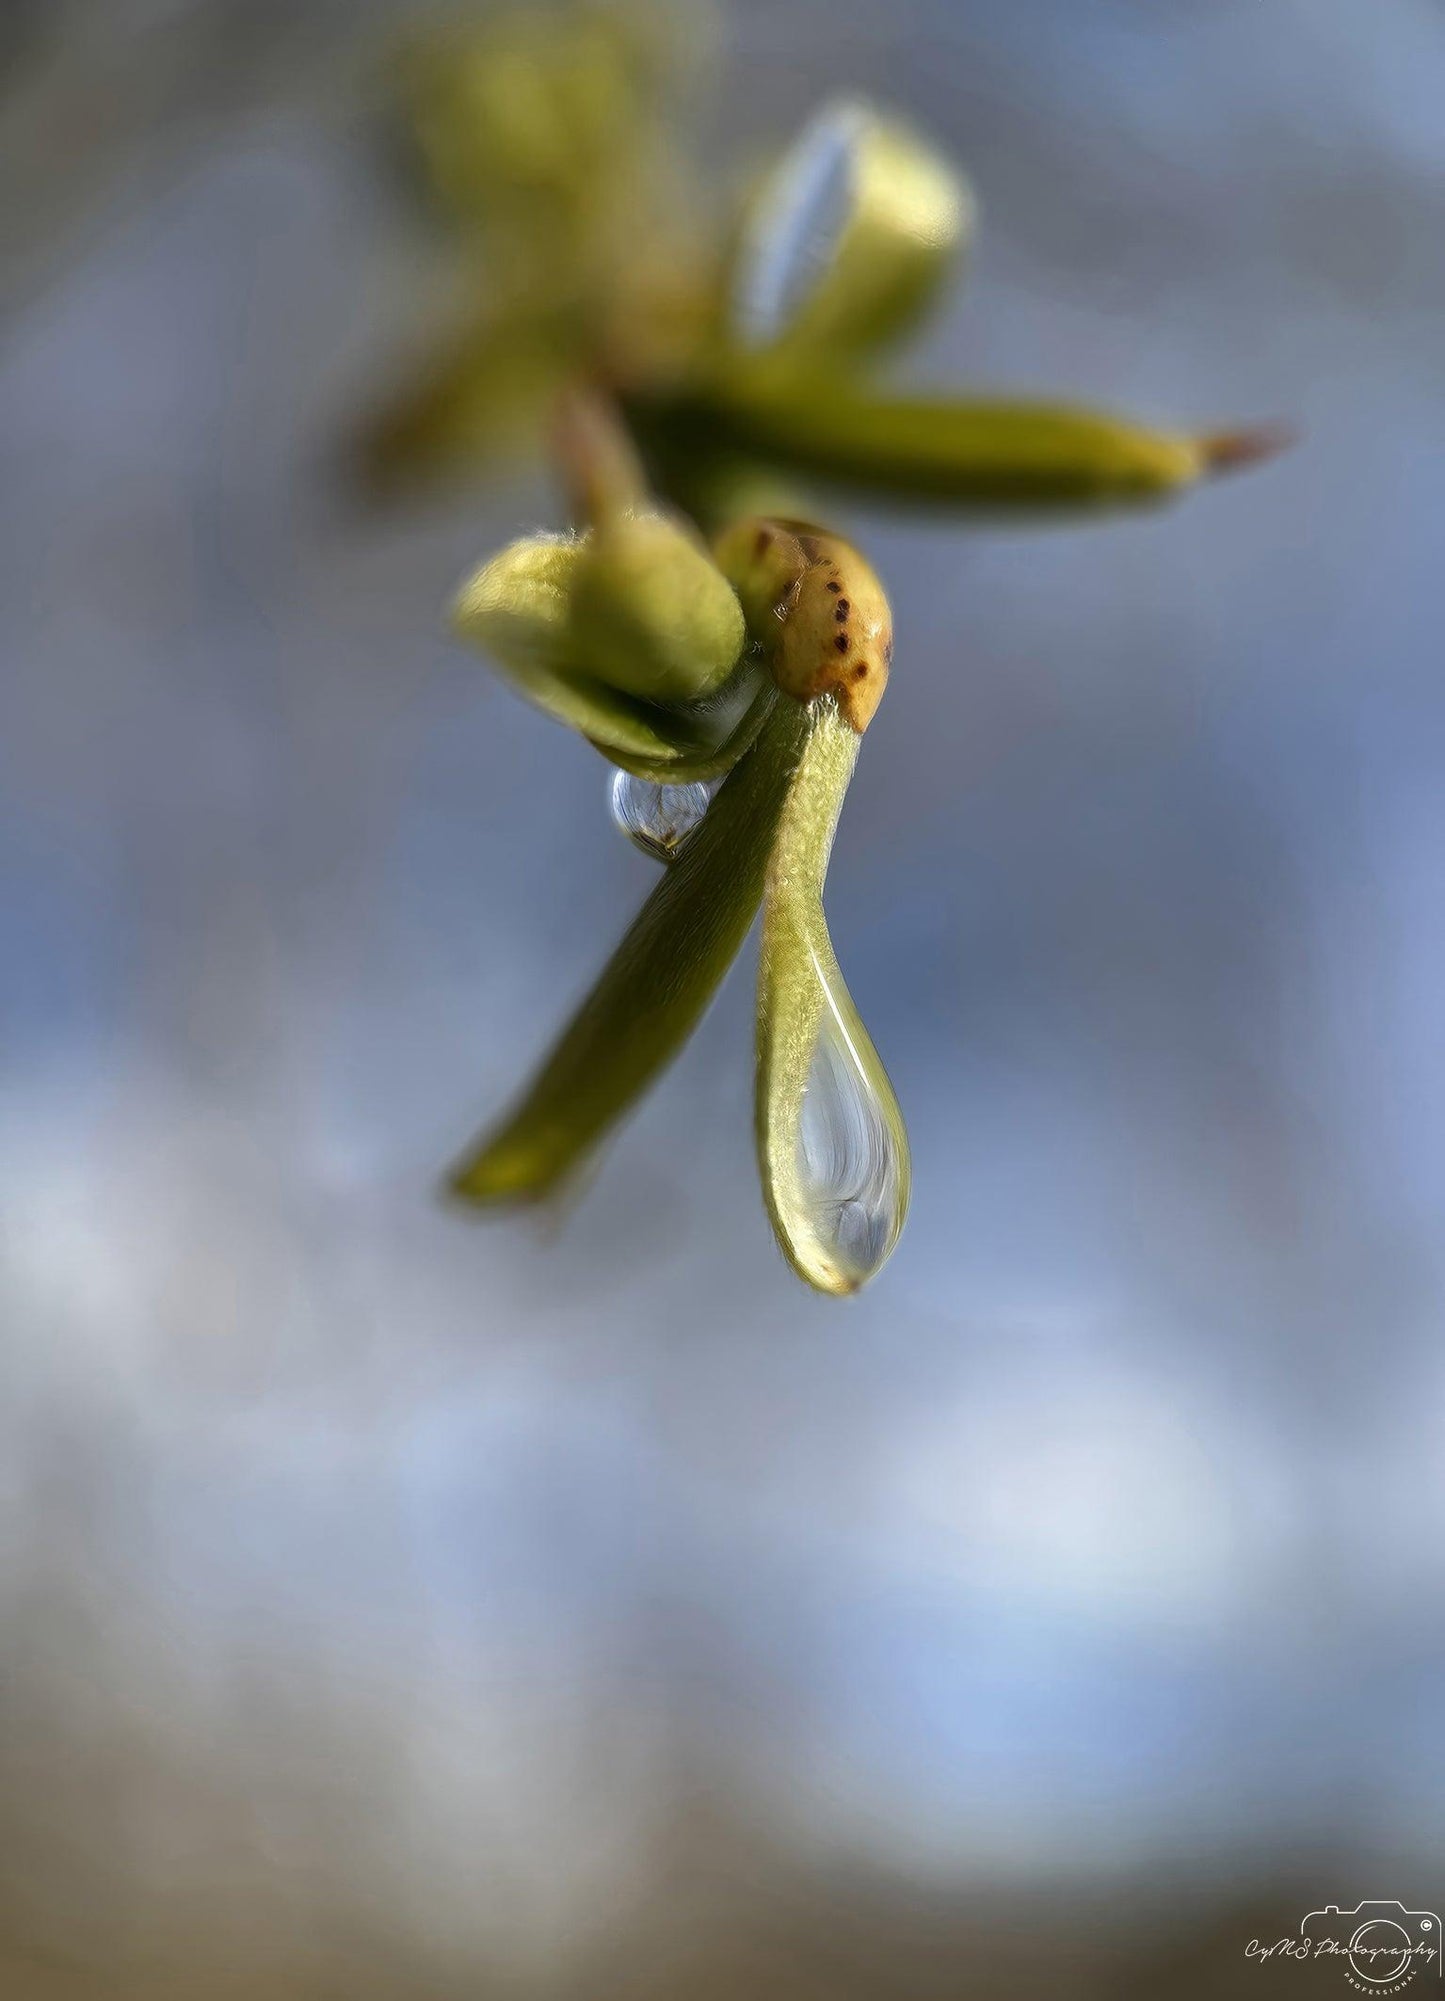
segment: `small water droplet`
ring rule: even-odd
[[[850,1031],[831,1004],[826,1009],[805,1087],[798,1133],[798,1174],[816,1237],[854,1285],[861,1285],[885,1264],[900,1236],[907,1202],[907,1162],[900,1137],[885,1114],[883,1101],[867,1074]]]
[[[635,845],[656,859],[669,859],[700,824],[710,805],[712,787],[700,781],[676,785],[658,784],[618,768],[609,781],[609,805],[613,822]]]
[[[868,126],[868,113],[859,105],[846,101],[825,107],[804,129],[778,170],[746,240],[734,292],[734,315],[742,340],[751,346],[764,346],[782,336],[830,265],[854,207],[859,148]]]

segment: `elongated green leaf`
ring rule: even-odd
[[[887,343],[916,323],[938,290],[973,222],[973,199],[958,175],[911,133],[883,119],[866,104],[845,100],[828,104],[808,124],[759,192],[743,234],[733,280],[734,312],[740,344],[800,358],[819,355],[839,366]]]
[[[827,377],[772,365],[736,365],[684,399],[638,413],[643,426],[671,437],[672,449],[733,450],[800,474],[897,501],[985,509],[1085,510],[1158,501],[1217,470],[1245,464],[1277,447],[1277,436],[1264,430],[1199,436],[1150,428],[1095,411],[1043,403],[882,396],[852,376]]]
[[[795,770],[817,724],[817,715],[786,699],[775,704],[755,746],[733,770],[698,829],[661,879],[578,1012],[513,1111],[462,1160],[450,1178],[451,1192],[474,1205],[536,1201],[557,1189],[673,1059],[697,1025],[746,936],[756,913],[773,838]]]
[[[839,810],[856,761],[859,738],[828,697],[812,705],[816,718],[784,807],[767,873],[759,974],[755,1132],[765,1201],[778,1243],[797,1274],[822,1293],[845,1294],[858,1290],[887,1260],[901,1232],[909,1199],[910,1165],[906,1131],[892,1086],[852,1002],[837,965],[823,912],[822,891]]]

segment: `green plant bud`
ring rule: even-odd
[[[667,715],[572,670],[569,648],[572,589],[583,552],[581,542],[565,537],[535,536],[514,542],[478,570],[458,595],[452,616],[456,631],[486,651],[511,684],[543,711],[588,737],[603,753],[666,765],[683,751],[696,755],[699,748],[695,729],[678,725]]]
[[[550,1196],[567,1181],[678,1053],[696,1027],[747,935],[756,913],[780,816],[797,768],[820,718],[819,712],[783,701],[774,705],[756,742],[721,787],[702,822],[664,874],[581,1007],[511,1114],[462,1159],[447,1184],[454,1195],[477,1206],[533,1202]]]
[[[699,539],[678,521],[656,512],[630,512],[603,518],[583,544],[572,591],[570,638],[572,662],[599,682],[659,704],[695,702],[712,695],[734,671],[746,643],[744,617],[735,593]]]
[[[635,151],[638,131],[646,116],[643,80],[621,24],[601,11],[516,6],[483,20],[420,34],[400,53],[399,79],[425,169],[436,192],[455,210],[491,221],[499,207],[545,202],[581,206],[595,197],[597,183]]]
[[[846,100],[827,106],[815,116],[763,186],[744,230],[733,287],[734,317],[742,344],[797,357],[824,353],[839,361],[877,349],[916,323],[933,300],[973,227],[974,207],[971,191],[950,166],[903,127],[885,122],[866,104]]]
[[[462,588],[452,609],[455,628],[464,636],[490,651],[505,668],[522,674],[538,667],[555,672],[564,667],[567,629],[573,585],[582,556],[581,540],[573,536],[541,534],[517,539],[480,567]]]
[[[895,1093],[839,972],[824,917],[822,891],[839,811],[856,761],[859,737],[829,698],[807,711],[814,719],[779,821],[765,882],[758,992],[755,1136],[765,1202],[779,1246],[797,1274],[820,1292],[838,1295],[856,1292],[887,1261],[902,1230],[909,1200],[910,1158],[906,1131]]]
[[[891,609],[878,576],[858,550],[838,536],[805,523],[758,518],[737,523],[716,539],[718,561],[738,592],[752,634],[758,639],[777,687],[797,701],[808,702],[830,693],[853,731],[861,735],[875,713],[887,683],[893,649]]]
[[[1049,511],[1090,510],[1162,500],[1207,476],[1267,457],[1287,440],[1269,427],[1200,435],[1154,429],[1095,411],[1047,404],[927,398],[900,399],[874,393],[852,376],[799,375],[774,363],[738,361],[686,399],[647,413],[643,421],[671,427],[677,448],[688,437],[702,450],[732,449],[802,475],[902,503],[933,503],[999,512],[1021,508]]]

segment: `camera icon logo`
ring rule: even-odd
[[[1366,1900],[1347,1910],[1332,1905],[1310,1913],[1301,1921],[1301,1937],[1310,1942],[1312,1958],[1338,1958],[1348,1982],[1365,1994],[1386,1995],[1398,1993],[1419,1974],[1442,1976],[1442,1927],[1438,1913],[1406,1910],[1397,1900]]]

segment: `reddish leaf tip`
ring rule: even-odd
[[[1209,476],[1231,473],[1272,459],[1296,443],[1300,434],[1298,426],[1284,421],[1273,421],[1204,435],[1199,442],[1205,470]]]

